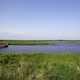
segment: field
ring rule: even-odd
[[[8,43],[10,45],[55,45],[60,43],[69,44],[80,44],[80,40],[0,40],[0,42]]]
[[[45,54],[47,55],[43,54],[0,54],[0,80],[80,80],[80,54]]]

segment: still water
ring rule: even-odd
[[[9,45],[8,48],[1,48],[0,51],[2,53],[27,53],[31,52],[29,53],[36,52],[40,52],[47,53],[60,52],[80,52],[80,45],[68,44],[59,44],[57,45],[37,45],[25,46],[21,45],[23,46],[19,45]]]

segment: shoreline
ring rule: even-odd
[[[0,42],[4,42],[5,44],[12,45],[51,45],[62,44],[60,43],[65,44],[80,44],[80,40],[0,40]]]

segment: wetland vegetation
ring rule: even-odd
[[[43,54],[39,53],[41,54],[14,54],[16,55],[12,54],[8,54],[4,55],[5,54],[0,54],[0,80],[80,80],[80,54],[45,54],[47,55]]]
[[[80,44],[80,40],[0,40],[0,42],[8,43],[8,45],[53,45],[62,43],[67,44]]]
[[[0,80],[80,80],[80,54],[75,52],[76,53],[66,53],[68,52],[60,53],[59,55],[59,51],[57,55],[57,53],[48,54],[50,53],[45,54],[43,53],[38,53],[38,54],[34,52],[32,53],[34,54],[29,53],[25,54],[27,53],[22,53],[18,54],[20,53],[15,54],[15,52],[9,53],[1,53],[0,51]],[[28,41],[24,40],[1,40],[2,43],[2,41],[8,43],[10,45],[44,45],[64,43],[67,44],[78,44],[80,43],[79,39],[78,41],[65,40],[67,41],[61,40],[56,40],[58,41],[54,40],[55,41],[49,40],[41,40],[43,41],[39,40],[38,41],[36,40],[26,40]]]

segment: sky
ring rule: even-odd
[[[0,39],[17,39],[38,40],[63,40],[80,40],[80,0],[0,0]]]

